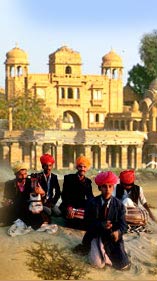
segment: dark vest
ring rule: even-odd
[[[131,198],[133,202],[136,202],[134,203],[138,204],[138,201],[140,190],[139,186],[138,186],[134,184],[131,189],[129,194],[129,198]],[[122,198],[124,193],[124,189],[123,188],[119,183],[116,188],[116,196],[120,201]]]

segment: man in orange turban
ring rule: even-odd
[[[62,196],[62,202],[60,206],[62,213],[66,220],[67,225],[70,227],[78,228],[82,228],[83,229],[85,227],[85,223],[83,217],[83,213],[86,207],[87,201],[93,198],[92,185],[92,183],[90,179],[85,176],[86,173],[90,166],[90,162],[85,156],[81,156],[76,159],[76,166],[77,172],[74,174],[65,175],[64,177],[63,188],[61,198]],[[77,215],[79,211],[80,217],[79,219]],[[82,220],[81,217],[81,212],[82,214]]]
[[[78,167],[78,166],[83,164],[83,166],[84,164],[86,168],[89,169],[90,165],[91,165],[89,159],[82,155],[83,156],[79,156],[76,160],[76,167]]]
[[[119,176],[120,182],[115,188],[113,195],[115,196],[124,203],[124,201],[127,208],[127,206],[129,207],[130,202],[134,203],[137,205],[139,205],[139,203],[146,209],[150,217],[153,221],[156,221],[156,219],[152,213],[147,203],[142,187],[135,184],[135,171],[133,170],[125,170],[121,172]]]
[[[97,196],[90,201],[86,210],[85,217],[88,223],[87,231],[84,236],[82,242],[84,247],[89,250],[92,249],[93,242],[92,242],[95,238],[103,244],[103,248],[110,261],[110,265],[112,264],[115,268],[120,270],[128,268],[129,264],[129,260],[124,248],[123,234],[127,231],[127,225],[125,221],[125,208],[123,204],[116,198],[112,196],[114,186],[118,181],[118,177],[114,173],[110,171],[100,172],[95,178],[95,182],[101,192],[101,194]],[[90,251],[91,256],[92,251]]]

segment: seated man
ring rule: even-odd
[[[38,174],[37,175],[38,181],[43,190],[45,194],[42,198],[43,203],[45,211],[47,211],[50,216],[52,212],[53,213],[58,216],[58,215],[62,214],[61,213],[59,209],[56,205],[61,195],[60,188],[58,180],[57,175],[51,172],[53,167],[53,165],[55,162],[54,157],[49,154],[45,154],[40,157],[40,160],[43,170],[44,171]]]
[[[18,162],[14,165],[13,170],[15,175],[15,179],[7,181],[5,184],[4,193],[4,199],[2,203],[3,207],[1,207],[0,212],[0,222],[4,225],[10,225],[17,219],[21,219],[26,225],[31,226],[35,229],[39,228],[43,223],[45,218],[45,217],[42,216],[43,212],[40,212],[40,214],[34,214],[29,210],[30,198],[30,194],[33,192],[39,192],[36,190],[32,190],[31,181],[28,177],[27,172],[27,164]]]
[[[25,163],[16,163],[13,168],[14,173],[15,175],[15,179],[7,181],[5,184],[4,191],[3,200],[2,204],[3,206],[0,210],[0,222],[4,224],[5,225],[11,225],[15,219],[19,218],[23,219],[25,205],[29,197],[31,190],[31,183],[29,179],[27,177],[27,168]]]
[[[87,219],[88,225],[87,231],[84,236],[82,241],[83,245],[86,249],[90,249],[92,240],[95,238],[101,239],[104,247],[105,252],[112,264],[116,269],[125,269],[129,267],[129,260],[124,248],[123,234],[127,231],[127,225],[125,221],[125,208],[123,204],[116,198],[112,196],[113,189],[118,180],[118,178],[115,174],[110,171],[105,172],[101,172],[96,176],[95,181],[98,187],[101,192],[101,194],[97,196],[90,201],[86,210],[85,217]]]
[[[125,170],[121,172],[119,178],[120,178],[120,182],[115,188],[114,193],[113,191],[113,196],[115,196],[120,200],[127,206],[127,203],[130,202],[132,200],[135,204],[139,206],[141,204],[147,211],[151,219],[156,222],[157,221],[153,214],[152,213],[147,203],[142,187],[137,185],[134,183],[135,179],[135,174],[134,170]],[[128,207],[131,204],[129,203]],[[129,201],[128,199],[129,197]]]
[[[66,218],[66,222],[69,227],[77,228],[81,229],[85,227],[85,223],[83,218],[84,216],[84,209],[86,208],[87,200],[89,200],[94,197],[93,196],[92,187],[92,183],[90,179],[85,176],[86,171],[87,171],[90,166],[90,162],[85,156],[81,156],[77,158],[76,162],[76,166],[77,172],[74,174],[65,175],[64,177],[63,188],[61,198],[62,196],[62,202],[60,206],[60,208],[64,217]],[[82,220],[81,217],[81,210],[82,212]],[[80,214],[80,219],[79,217]]]
[[[43,193],[40,186],[35,187],[35,190],[32,186],[31,180],[28,176],[27,171],[27,164],[18,162],[13,166],[13,170],[15,175],[15,179],[7,181],[5,184],[4,193],[4,199],[2,203],[3,207],[0,208],[0,221],[4,226],[13,224],[14,221],[18,219],[22,220],[27,226],[30,226],[36,230],[37,229],[46,221],[46,222],[50,222],[50,218],[49,218],[48,214],[46,214],[42,208],[40,212],[39,211],[35,213],[30,210],[30,206],[31,202],[30,203],[31,195],[34,194],[39,194]]]

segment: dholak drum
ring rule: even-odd
[[[85,213],[84,209],[77,209],[73,208],[73,210],[75,213],[74,214],[74,218],[84,219],[84,211]]]
[[[148,221],[148,214],[146,210],[138,207],[137,206],[135,207],[126,207],[126,211],[125,218],[127,223],[131,225],[146,225]]]

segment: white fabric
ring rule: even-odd
[[[57,232],[58,230],[58,226],[55,224],[45,224],[41,225],[42,226],[38,229],[36,230],[39,232],[46,232],[50,234],[53,234]]]
[[[147,202],[145,197],[144,194],[143,189],[140,185],[139,188],[139,196],[138,205],[139,203],[143,205]],[[121,200],[122,201],[127,198],[129,198],[129,191],[128,193],[125,189],[124,192],[123,196]],[[116,195],[116,186],[115,186],[112,194],[115,198]]]
[[[33,230],[30,225],[29,228],[22,220],[18,219],[16,221],[15,220],[13,225],[11,225],[11,226],[8,230],[8,235],[12,236],[13,237],[17,236],[18,235],[23,235],[28,233]]]
[[[38,194],[31,193],[30,196],[30,200],[29,209],[33,214],[37,214],[41,212],[42,210],[43,212],[43,205],[41,200],[41,196],[42,195]]]
[[[123,203],[125,207],[131,207],[135,208],[136,207],[133,201],[129,198],[125,198],[122,202]]]
[[[89,262],[91,265],[99,268],[103,268],[107,264],[111,266],[112,266],[112,263],[106,253],[101,238],[94,238],[91,243],[91,247],[90,251],[88,255]]]

